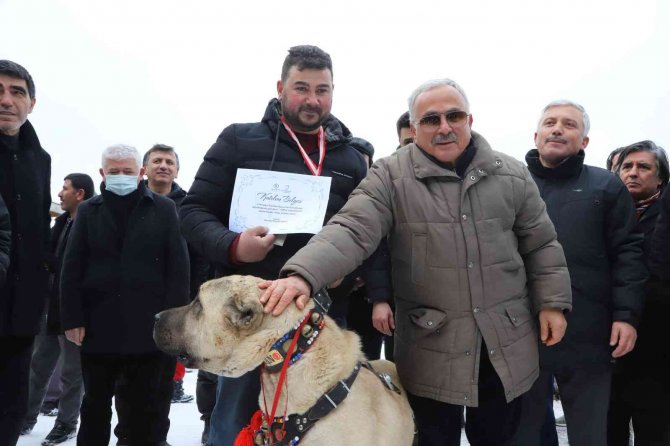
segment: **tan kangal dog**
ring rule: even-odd
[[[202,369],[222,376],[239,377],[265,363],[274,343],[295,328],[314,306],[312,300],[304,311],[291,304],[279,317],[264,313],[259,298],[262,293],[258,286],[262,279],[250,276],[230,276],[204,283],[197,299],[187,306],[161,312],[156,318],[154,338],[160,350],[177,356],[189,367]],[[404,391],[395,392],[389,389],[376,374],[361,367],[346,398],[310,428],[299,441],[300,446],[331,446],[354,445],[377,446],[410,446],[413,440],[414,426],[411,410]],[[334,321],[326,316],[325,323],[302,357],[287,369],[286,379],[287,385],[281,393],[276,416],[290,415],[307,413],[322,396],[351,377],[356,365],[365,360],[360,348],[360,340],[355,333],[338,328]],[[269,411],[272,405],[280,373],[269,373],[267,367],[261,374]],[[400,386],[394,365],[387,361],[371,361],[375,370],[389,375],[395,385]],[[264,407],[262,392],[259,397],[260,407]]]

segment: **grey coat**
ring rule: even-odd
[[[479,351],[484,340],[491,361],[503,384],[508,402],[527,391],[539,374],[537,336],[532,313],[546,308],[571,309],[570,283],[564,255],[537,189],[526,168],[511,157],[493,151],[483,137],[473,132],[476,153],[462,180],[452,171],[442,168],[426,157],[416,145],[410,144],[376,163],[344,207],[310,243],[287,262],[281,274],[298,273],[317,289],[344,275],[363,261],[387,234],[390,240],[396,313],[395,359],[402,382],[410,393],[448,403],[472,406],[478,406]]]

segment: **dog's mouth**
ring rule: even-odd
[[[176,356],[177,360],[185,366],[191,368],[194,364],[195,366],[195,361],[188,353],[182,352],[184,353],[181,353]]]

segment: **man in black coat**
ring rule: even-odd
[[[7,271],[9,266],[9,262],[11,242],[11,228],[9,212],[0,194],[0,288],[4,287]]]
[[[192,248],[211,262],[232,273],[253,275],[268,279],[276,279],[283,264],[311,238],[312,234],[288,234],[282,246],[275,246],[276,236],[268,233],[267,228],[257,226],[240,233],[227,229],[237,168],[269,170],[308,175],[312,174],[330,176],[332,180],[325,220],[329,219],[343,206],[349,195],[366,174],[367,166],[361,155],[350,144],[351,134],[344,124],[330,114],[333,90],[331,58],[328,54],[315,46],[298,46],[290,49],[282,68],[281,80],[277,82],[278,99],[271,99],[261,122],[250,124],[234,124],[224,129],[217,141],[206,154],[180,210],[182,232]],[[257,401],[260,390],[258,370],[236,379],[219,377],[218,398],[211,420],[210,436],[207,444],[217,446],[231,446],[241,428],[248,424],[251,416],[258,407]]]
[[[584,164],[584,150],[588,144],[589,119],[582,106],[569,101],[555,101],[545,107],[535,134],[536,150],[531,150],[526,157],[528,167],[546,203],[549,216],[554,224],[565,253],[572,284],[573,309],[566,317],[568,324],[563,342],[551,347],[540,346],[540,376],[531,390],[524,397],[519,446],[537,446],[541,444],[539,434],[551,400],[551,379],[556,378],[566,419],[569,441],[572,446],[606,446],[607,412],[609,404],[612,362],[630,352],[635,345],[636,329],[641,316],[647,271],[642,256],[642,236],[634,231],[636,223],[635,208],[623,183],[611,172]]]
[[[41,146],[35,130],[27,119],[35,104],[35,85],[28,71],[20,65],[8,60],[0,60],[0,193],[8,209],[12,231],[10,257],[6,280],[0,286],[0,384],[0,446],[16,444],[27,408],[29,367],[34,336],[39,332],[40,320],[45,303],[48,272],[45,264],[50,222],[49,209],[51,204],[50,189],[51,159]]]
[[[670,282],[653,274],[647,284],[644,311],[638,327],[638,337],[635,349],[617,362],[613,377],[608,422],[608,446],[628,446],[630,434],[629,426],[632,422],[636,445],[646,445],[653,446],[670,445],[670,349],[667,344],[667,316],[670,312]],[[644,236],[644,249],[645,259],[649,264],[653,236],[657,228],[657,223],[661,208],[660,195],[668,184],[669,174],[668,160],[665,151],[650,141],[642,141],[622,148],[616,168],[618,173],[634,200],[638,219],[637,228]]]
[[[154,317],[158,312],[189,303],[189,266],[186,246],[180,234],[175,206],[171,200],[148,190],[141,179],[144,173],[139,153],[132,147],[118,145],[107,148],[103,153],[101,194],[80,205],[67,248],[61,276],[61,298],[62,322],[67,338],[81,347],[81,362],[85,389],[78,440],[79,445],[105,445],[109,443],[112,399],[117,378],[129,382],[129,444],[156,445],[162,443],[163,410],[160,403],[171,393],[175,360],[156,349],[152,335]]]
[[[58,413],[52,430],[45,439],[45,444],[57,444],[75,436],[83,390],[79,347],[66,340],[60,322],[60,276],[64,254],[72,224],[76,217],[79,204],[93,196],[95,191],[93,181],[87,174],[71,173],[64,178],[63,186],[58,195],[61,201],[60,205],[64,212],[56,218],[55,223],[51,231],[50,246],[51,257],[49,263],[50,274],[47,310],[43,320],[44,325],[40,333],[36,338],[31,363],[28,411],[21,432],[21,436],[30,433],[35,425],[48,388],[49,382],[61,357],[61,366],[60,381],[62,390],[58,402]]]

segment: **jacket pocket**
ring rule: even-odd
[[[427,243],[427,234],[413,234],[412,237],[411,260],[411,272],[412,282],[418,285],[423,285],[425,281],[426,269]]]
[[[441,352],[445,352],[449,351],[449,342],[446,327],[447,321],[447,317],[445,313],[439,310],[431,308],[417,308],[409,311],[402,327],[398,327],[401,331],[400,336],[408,340],[409,344],[413,344],[412,348],[417,348]]]
[[[505,329],[504,332],[505,333],[503,345],[510,345],[528,334],[529,332],[533,330],[533,316],[529,307],[529,303],[523,300],[518,300],[505,307],[505,315],[501,318]]]

